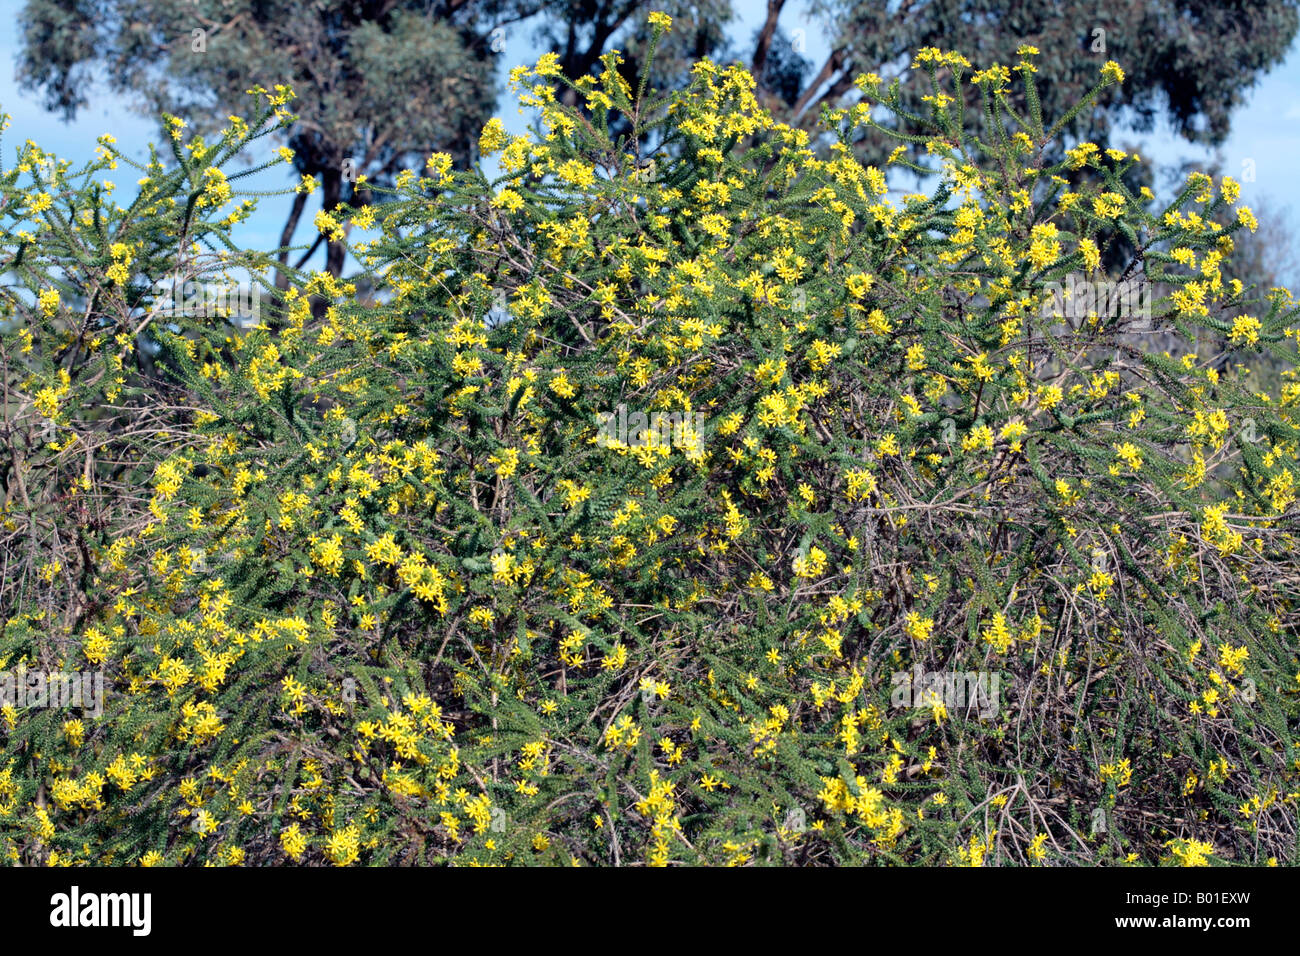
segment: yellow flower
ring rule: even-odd
[[[592,167],[577,160],[568,160],[557,169],[557,174],[560,179],[582,189],[589,189],[595,183],[595,172]]]
[[[547,77],[559,75],[560,71],[559,58],[557,54],[553,52],[548,52],[543,54],[537,61],[534,72],[541,77]]]
[[[431,154],[426,163],[427,168],[436,175],[436,181],[441,185],[445,184],[450,181],[453,161],[451,156],[444,152],[435,151]]]
[[[522,196],[513,190],[507,188],[502,190],[492,199],[491,204],[498,208],[503,208],[510,212],[515,212],[524,206],[525,202]]]
[[[1208,857],[1214,850],[1213,845],[1207,842],[1184,839],[1171,840],[1166,844],[1170,849],[1172,855],[1179,865],[1185,867],[1200,867],[1209,865]]]
[[[509,141],[509,137],[500,118],[494,117],[484,126],[479,139],[479,145],[480,153],[484,156],[490,156],[501,150]]]
[[[1084,239],[1079,242],[1079,251],[1082,255],[1088,271],[1092,271],[1096,269],[1100,262],[1100,252],[1096,244],[1092,240]]]
[[[1117,458],[1130,468],[1134,472],[1140,471],[1143,464],[1143,458],[1139,448],[1131,443],[1127,442],[1113,446],[1116,452]]]
[[[1100,218],[1111,219],[1117,218],[1124,210],[1124,197],[1118,193],[1107,192],[1093,200],[1093,213]]]
[[[1232,343],[1238,345],[1242,344],[1255,345],[1259,340],[1259,333],[1262,325],[1257,318],[1250,316],[1237,316],[1234,321],[1229,337]]]
[[[874,282],[874,276],[859,273],[850,275],[846,279],[846,286],[850,295],[854,298],[862,298],[871,288]]]
[[[577,387],[568,378],[565,372],[561,370],[551,379],[548,386],[551,391],[563,398],[573,398],[577,393]]]
[[[931,618],[922,618],[918,612],[912,611],[905,616],[904,627],[905,633],[914,640],[923,642],[929,639],[933,631],[935,621]]]
[[[60,294],[57,290],[51,289],[42,289],[38,294],[38,303],[41,310],[45,316],[52,316],[58,309],[60,302]]]
[[[505,448],[498,454],[489,457],[489,462],[497,466],[495,471],[498,477],[508,478],[516,472],[519,460],[519,450],[514,448]]]
[[[283,849],[295,861],[301,858],[307,846],[307,839],[296,822],[280,833],[280,841]]]
[[[1010,648],[1013,640],[1013,636],[1007,624],[1004,614],[998,612],[993,617],[992,621],[982,630],[982,637],[987,642],[999,653],[1006,653]]]
[[[810,579],[819,577],[825,569],[827,562],[827,556],[819,547],[811,546],[806,557],[801,555],[795,558],[793,564],[793,570],[798,577]]]
[[[360,830],[358,826],[352,825],[331,834],[327,843],[326,852],[335,866],[347,866],[359,859],[360,837]]]
[[[962,447],[964,451],[973,452],[986,452],[992,450],[994,443],[994,434],[989,426],[981,424],[972,429],[962,440]]]

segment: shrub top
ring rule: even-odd
[[[931,75],[930,112],[890,131],[872,118],[898,105],[896,90],[864,75],[859,106],[825,113],[817,138],[771,120],[744,69],[701,61],[680,93],[631,89],[611,52],[600,75],[569,84],[550,57],[511,73],[512,86],[541,119],[536,135],[512,136],[494,119],[479,144],[501,164],[494,181],[437,153],[370,205],[322,211],[316,228],[349,244],[363,271],[349,279],[302,275],[246,329],[172,307],[160,323],[155,280],[175,272],[210,281],[270,262],[231,245],[238,179],[220,168],[283,117],[289,92],[258,93],[261,113],[211,148],[176,131],[174,170],[152,163],[130,208],[112,208],[90,178],[20,188],[41,153],[0,182],[11,203],[4,249],[30,296],[8,296],[6,399],[16,422],[57,435],[28,449],[4,513],[20,548],[0,653],[7,668],[103,671],[108,694],[99,720],[36,707],[4,709],[0,834],[12,859],[45,862],[964,863],[1261,861],[1295,854],[1283,822],[1294,814],[1294,504],[1297,384],[1255,394],[1237,372],[1150,343],[1209,337],[1244,362],[1253,348],[1294,359],[1295,305],[1284,289],[1262,295],[1222,276],[1237,231],[1255,225],[1232,180],[1195,175],[1167,209],[1126,183],[1137,156],[1078,143],[1055,165],[1042,158],[1067,120],[1040,116],[1032,56],[974,73],[961,55],[923,49],[912,66]],[[928,191],[898,197],[888,174],[854,158],[859,137],[897,136],[892,164],[928,178]],[[983,114],[981,141],[965,113],[972,84]],[[1110,62],[1081,108],[1124,73]]]

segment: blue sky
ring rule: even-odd
[[[1232,135],[1218,151],[1224,171],[1241,179],[1246,161],[1254,161],[1255,182],[1243,182],[1242,201],[1256,208],[1282,208],[1300,238],[1300,53],[1294,45],[1285,62],[1261,79],[1234,116]],[[13,162],[15,148],[28,138],[75,164],[92,157],[97,136],[109,131],[128,153],[145,158],[145,144],[158,139],[155,122],[132,111],[131,105],[102,87],[90,95],[90,105],[68,124],[44,110],[37,95],[20,90],[15,78],[18,39],[14,25],[22,0],[0,0],[0,22],[10,27],[0,30],[0,109],[12,116],[11,128],[0,145],[0,158],[7,165]],[[1164,124],[1153,133],[1119,137],[1163,165],[1187,159],[1209,160],[1215,152],[1181,141]],[[289,200],[268,198],[238,233],[235,239],[245,246],[267,248],[276,246]],[[816,21],[805,14],[806,3],[795,2],[783,13],[782,24],[787,32],[804,29],[805,56],[819,66],[829,49]],[[736,48],[747,49],[766,12],[764,0],[738,0],[735,6],[739,14],[731,33]],[[502,88],[508,67],[534,60],[539,51],[529,45],[533,27],[528,24],[510,30],[501,59]],[[290,184],[283,166],[242,182],[249,189],[280,189]],[[527,121],[502,97],[500,114],[508,129],[519,133]],[[131,196],[136,173],[122,166],[113,177],[119,183],[119,197]],[[310,214],[304,218],[294,241],[310,241]]]

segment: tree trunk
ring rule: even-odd
[[[291,209],[280,238],[280,252],[278,258],[279,263],[283,266],[287,266],[289,255],[289,245],[295,232],[305,206],[307,196],[305,192],[299,192],[295,196]],[[282,269],[277,272],[275,283],[278,292],[288,291],[288,276],[286,270]]]
[[[335,167],[323,172],[323,187],[324,191],[323,210],[331,214],[342,202],[343,179],[341,169]],[[337,277],[341,275],[346,255],[346,249],[343,242],[327,241],[326,270],[330,275]]]
[[[329,213],[334,211],[342,201],[343,177],[340,164],[334,164],[322,171],[323,200],[322,207],[325,212]],[[326,241],[326,271],[332,276],[338,278],[342,273],[347,250],[342,242]],[[314,297],[312,303],[312,315],[318,319],[323,318],[329,303],[321,297]]]

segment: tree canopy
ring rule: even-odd
[[[499,92],[496,65],[508,31],[528,29],[539,45],[558,55],[559,74],[572,80],[599,72],[601,55],[616,45],[624,56],[615,69],[635,83],[651,43],[644,0],[571,0],[555,5],[529,0],[325,0],[197,0],[182,5],[166,0],[27,0],[22,12],[21,81],[42,93],[48,106],[69,116],[84,105],[96,75],[149,111],[180,116],[199,132],[240,111],[246,89],[286,84],[297,92],[297,121],[283,131],[298,171],[322,181],[322,209],[329,211],[348,195],[355,175],[386,184],[414,157],[439,148],[464,167],[472,156],[477,132],[494,112]],[[651,83],[671,89],[700,56],[742,60],[756,77],[758,100],[784,120],[816,130],[821,108],[845,106],[861,95],[852,82],[858,74],[899,75],[905,109],[926,112],[931,91],[907,65],[914,50],[940,45],[987,64],[1013,62],[1022,46],[1037,47],[1039,68],[1053,75],[1040,108],[1059,116],[1082,98],[1102,61],[1125,62],[1128,80],[1071,118],[1071,133],[1104,144],[1119,118],[1148,129],[1163,114],[1186,139],[1215,143],[1227,136],[1232,110],[1261,73],[1280,61],[1298,28],[1295,0],[1160,0],[1116,5],[1072,0],[925,0],[889,3],[818,0],[808,6],[810,20],[795,22],[786,0],[768,0],[763,24],[749,45],[728,37],[737,11],[724,0],[658,3],[679,28],[657,42]],[[819,28],[830,38],[831,52],[820,65],[806,61],[807,37]],[[288,212],[281,245],[289,247],[308,199],[300,193]],[[344,263],[342,244],[327,241],[326,269],[338,276]],[[878,141],[861,139],[855,148],[871,149]],[[582,102],[561,86],[570,106]]]

